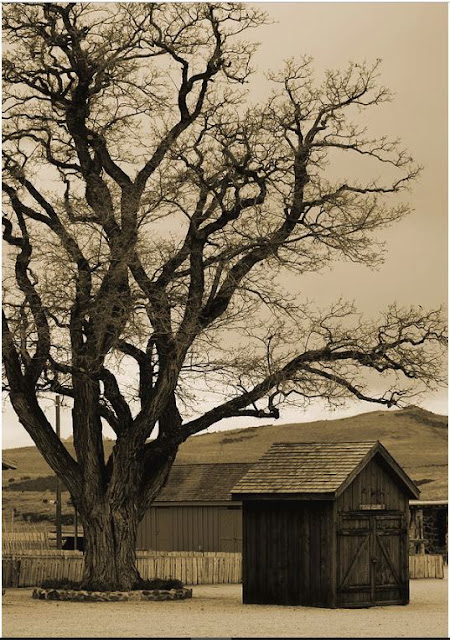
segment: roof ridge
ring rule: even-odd
[[[345,441],[328,441],[324,442],[318,441],[307,441],[303,442],[303,441],[298,442],[284,441],[273,442],[271,446],[276,444],[291,445],[296,445],[313,444],[323,446],[331,445],[350,444],[374,444],[380,442],[379,440],[357,440],[355,441],[347,440]]]
[[[244,465],[255,464],[250,461],[236,462],[232,462],[226,461],[224,462],[205,462],[179,463],[175,462],[171,467],[183,467],[206,466],[214,466],[221,465],[219,466],[232,465]]]

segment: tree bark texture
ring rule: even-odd
[[[97,505],[94,512],[83,514],[82,519],[84,530],[84,573],[82,583],[83,588],[91,590],[99,590],[103,591],[116,590],[126,591],[135,588],[139,579],[139,575],[136,565],[136,536],[138,521],[136,508],[131,504],[126,507],[118,508],[104,502]]]
[[[116,590],[126,591],[137,587],[140,579],[136,564],[136,538],[138,524],[147,510],[166,482],[176,454],[176,450],[163,456],[131,456],[119,455],[120,463],[115,467],[113,475],[100,491],[100,484],[93,474],[84,477],[81,500],[77,506],[84,527],[84,573],[82,583],[84,589],[105,591]],[[123,464],[124,458],[128,458],[128,464]]]

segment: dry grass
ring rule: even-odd
[[[55,527],[55,505],[50,502],[55,500],[55,493],[47,491],[43,492],[29,491],[13,491],[3,490],[2,501],[2,514],[3,530],[10,533],[27,530],[36,531],[46,531]],[[70,497],[69,492],[62,492],[62,515],[66,517],[73,514],[73,507],[68,504]]]

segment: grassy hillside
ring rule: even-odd
[[[447,498],[447,417],[437,415],[419,408],[414,407],[399,411],[378,411],[366,413],[349,418],[283,425],[263,426],[199,435],[191,438],[181,446],[177,459],[177,463],[238,462],[255,461],[275,442],[346,441],[369,440],[380,440],[409,475],[420,485],[422,499]],[[52,520],[54,515],[54,507],[50,501],[54,496],[54,481],[51,470],[33,446],[19,449],[5,450],[5,457],[17,462],[17,469],[3,472],[3,507],[6,520],[10,519],[11,512],[15,507],[19,519],[24,516],[35,521],[39,519]],[[63,510],[68,516],[72,511],[71,507],[67,506],[68,494],[63,494]],[[105,441],[105,451],[108,456],[114,443]],[[68,449],[73,453],[73,444],[67,442]]]

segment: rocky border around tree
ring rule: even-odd
[[[43,581],[40,586],[33,589],[32,599],[84,602],[153,601],[182,600],[192,597],[192,589],[186,588],[183,582],[173,578],[165,579],[157,578],[139,579],[135,584],[133,589],[129,591],[119,590],[100,590],[83,588],[82,583],[67,579],[48,579]]]
[[[32,598],[36,599],[49,600],[85,602],[107,602],[130,601],[156,601],[179,600],[190,598],[192,597],[192,589],[186,587],[174,589],[142,589],[130,591],[90,591],[78,589],[62,589],[37,587],[33,589]]]

